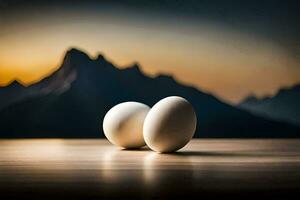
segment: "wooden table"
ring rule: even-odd
[[[260,195],[267,196],[292,195],[299,195],[300,185],[300,139],[280,140],[269,140],[201,139],[193,140],[185,147],[175,154],[158,154],[146,148],[139,150],[123,150],[109,144],[107,140],[95,139],[84,140],[54,139],[25,139],[23,140],[0,140],[0,195],[5,198],[52,199],[97,199],[101,197],[108,198],[130,198],[134,197],[146,199],[154,197],[166,198],[171,197],[211,197],[227,195],[231,197],[248,197]]]

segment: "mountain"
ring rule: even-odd
[[[0,88],[0,110],[12,104],[20,101],[25,99],[37,96],[44,95],[51,93],[62,93],[70,87],[71,82],[75,80],[76,76],[76,72],[72,68],[64,67],[59,69],[55,73],[48,77],[29,87],[26,87],[20,84],[18,80],[13,81],[9,86]]]
[[[23,92],[25,87],[21,84],[20,85],[19,81],[15,80],[9,86],[5,87],[0,87],[0,109],[5,107],[19,100],[19,99],[23,99],[23,97],[22,90]]]
[[[77,138],[94,137],[104,137],[102,130],[102,120],[107,111],[116,104],[126,101],[138,101],[147,104],[151,106],[161,99],[168,96],[175,95],[181,96],[190,101],[196,110],[198,121],[197,129],[195,137],[299,137],[300,128],[288,124],[261,118],[222,102],[210,95],[202,92],[194,88],[183,85],[177,82],[173,77],[166,75],[160,75],[154,78],[151,78],[142,73],[138,64],[120,70],[100,54],[96,59],[92,59],[85,53],[76,49],[70,49],[66,54],[63,60],[61,67],[55,72],[39,82],[31,86],[23,88],[25,94],[28,90],[36,95],[30,95],[23,99],[11,104],[0,111],[0,118],[1,124],[0,137],[73,137]]]
[[[300,84],[292,87],[279,90],[276,95],[272,97],[268,97],[259,99],[254,96],[250,96],[241,102],[239,106],[241,108],[249,111],[255,114],[263,116],[267,118],[272,119],[289,122],[294,124],[300,126]]]

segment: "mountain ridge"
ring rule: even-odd
[[[257,98],[253,96],[249,96],[242,101],[238,106],[241,108],[253,113],[254,114],[262,116],[267,118],[272,119],[283,121],[294,124],[300,126],[300,84],[293,85],[295,86],[280,89],[274,96],[261,98]]]
[[[90,137],[104,137],[101,127],[102,120],[107,111],[116,104],[126,101],[137,101],[152,106],[161,99],[168,96],[182,96],[192,103],[196,111],[199,122],[197,128],[196,137],[298,137],[299,128],[287,124],[260,118],[225,103],[215,97],[205,93],[193,87],[186,86],[179,83],[171,76],[162,75],[152,78],[145,75],[140,69],[139,65],[133,64],[132,68],[119,69],[114,65],[103,57],[99,61],[98,56],[96,59],[92,59],[85,53],[76,49],[72,49],[67,51],[60,68],[51,75],[38,83],[25,89],[35,91],[35,95],[32,95],[24,100],[13,103],[0,111],[0,119],[4,124],[1,128],[0,133],[0,137],[71,137],[75,138]]]

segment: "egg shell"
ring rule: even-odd
[[[150,109],[147,105],[141,103],[135,102],[125,102],[117,105],[110,109],[105,116],[103,122],[103,129],[104,133],[107,138],[111,143],[120,147],[127,148],[127,149],[134,148],[139,148],[145,145],[143,137],[143,123],[145,118],[147,114]]]
[[[196,114],[191,104],[185,99],[181,97],[176,96],[172,96],[163,99],[156,103],[151,109],[147,115],[144,122],[143,131],[144,139],[149,148],[155,151],[163,153],[172,152],[176,151],[186,145],[190,141],[194,134],[196,129],[197,119]]]

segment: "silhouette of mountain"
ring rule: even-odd
[[[24,87],[23,85],[18,82],[20,81],[14,80],[9,86],[5,87],[0,87],[0,109],[5,107],[12,103],[17,101],[18,99],[22,99],[22,96],[21,91],[23,91]]]
[[[0,88],[0,110],[7,106],[22,100],[33,97],[47,94],[52,93],[62,93],[67,90],[70,86],[72,81],[74,81],[76,77],[76,71],[69,67],[62,67],[64,68],[59,68],[56,72],[45,78],[37,83],[34,84],[29,87],[26,87],[21,84],[17,80],[12,82],[11,84],[6,87]]]
[[[255,114],[263,116],[272,119],[289,122],[300,126],[300,85],[296,85],[296,86],[289,88],[279,90],[275,96],[271,97],[267,97],[262,99],[258,99],[254,96],[250,96],[248,97],[240,103],[239,107],[247,110]]]
[[[83,52],[76,49],[70,49],[66,54],[60,68],[50,76],[35,84],[23,89],[29,91],[34,90],[35,95],[25,98],[21,101],[16,102],[5,108],[0,112],[1,129],[0,136],[3,137],[103,137],[102,128],[102,120],[107,111],[116,104],[126,101],[137,101],[142,102],[151,106],[162,98],[173,95],[183,96],[192,103],[197,113],[198,121],[197,131],[195,137],[299,137],[299,128],[294,126],[283,123],[257,117],[247,112],[231,106],[220,101],[216,98],[200,91],[192,87],[182,85],[175,80],[171,76],[161,75],[151,78],[143,74],[137,64],[124,69],[118,69],[101,55],[93,60]]]

